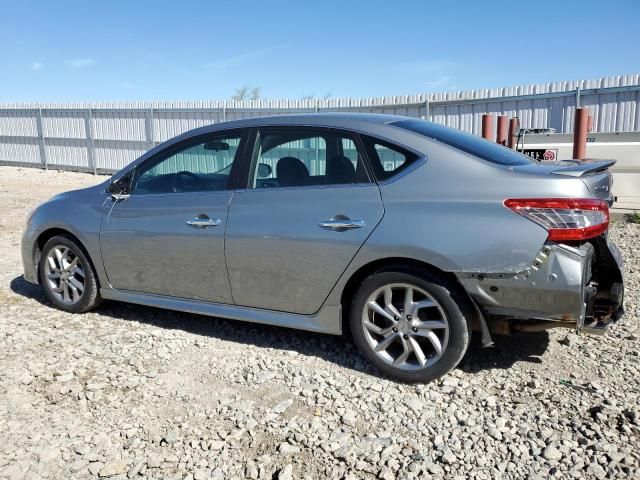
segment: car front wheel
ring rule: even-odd
[[[62,310],[74,313],[80,313],[85,312],[97,306],[101,300],[99,295],[96,277],[91,264],[82,249],[70,237],[59,235],[48,240],[42,250],[39,266],[40,281],[44,289],[45,294],[49,301]]]
[[[429,382],[442,376],[454,368],[464,356],[470,340],[469,318],[464,317],[464,302],[454,286],[425,272],[411,271],[379,271],[365,279],[353,300],[350,317],[350,326],[354,341],[363,355],[386,375],[405,382]]]

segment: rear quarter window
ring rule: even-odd
[[[406,150],[399,146],[367,136],[362,136],[362,140],[376,177],[379,180],[384,180],[402,171],[412,163],[419,158],[419,156]]]
[[[491,142],[474,135],[469,134],[458,130],[427,121],[417,120],[402,120],[397,122],[393,122],[392,125],[430,138],[495,164],[510,166],[523,165],[535,163],[530,157],[503,146]]]

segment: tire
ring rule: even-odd
[[[70,237],[63,235],[53,237],[47,241],[43,248],[38,267],[39,278],[46,297],[54,306],[62,310],[73,313],[81,313],[86,312],[98,306],[101,302],[96,275],[92,265],[85,251]]]
[[[364,357],[386,376],[408,383],[427,383],[439,378],[455,368],[462,359],[470,343],[470,325],[471,317],[464,294],[456,284],[423,271],[395,268],[376,272],[365,279],[353,299],[350,312],[350,327],[353,340]],[[407,289],[411,291],[412,303],[405,303]],[[405,308],[411,308],[411,313],[407,316]],[[378,306],[373,308],[369,306],[371,301]],[[387,305],[390,295],[392,308]],[[384,307],[384,313],[376,307]],[[391,295],[387,293],[390,287]]]

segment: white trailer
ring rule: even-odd
[[[589,133],[587,139],[586,156],[590,159],[607,159],[616,160],[616,164],[610,168],[613,178],[613,193],[615,201],[613,208],[623,210],[640,210],[640,132],[621,132],[617,133]],[[572,158],[573,148],[573,135],[556,133],[529,133],[521,132],[517,149],[540,161],[553,162]]]

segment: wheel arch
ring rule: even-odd
[[[340,297],[341,307],[341,325],[343,333],[350,335],[349,328],[349,319],[352,300],[360,284],[369,276],[380,271],[404,271],[408,270],[418,273],[423,272],[444,279],[456,288],[456,292],[464,302],[463,306],[471,318],[472,322],[483,321],[481,314],[474,306],[472,299],[453,273],[444,271],[433,265],[423,261],[412,258],[402,257],[388,257],[372,261],[362,266],[352,274],[345,284]]]
[[[68,238],[78,245],[88,260],[90,264],[97,282],[98,288],[100,288],[100,279],[97,273],[94,261],[84,243],[79,239],[77,235],[66,229],[57,227],[52,227],[41,232],[38,236],[34,244],[33,261],[35,265],[38,282],[41,283],[41,281],[38,267],[44,246],[52,238],[56,236],[64,236]]]

